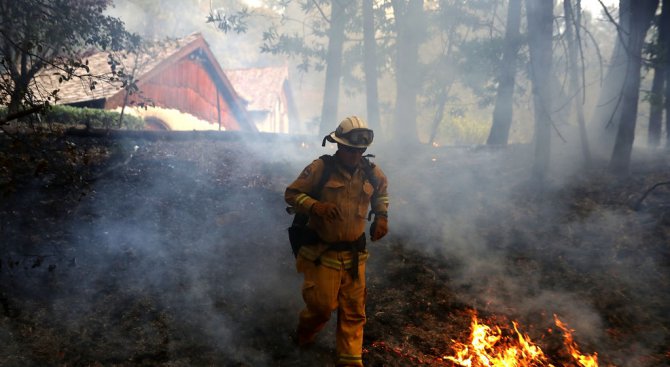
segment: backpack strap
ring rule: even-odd
[[[365,177],[369,180],[372,185],[374,189],[373,198],[377,194],[378,190],[379,180],[374,174],[374,168],[377,166],[368,159],[375,156],[370,154],[363,157],[362,160],[362,167],[365,174]],[[372,218],[372,214],[378,214],[370,210],[367,218],[369,222]]]
[[[363,157],[362,158],[362,168],[365,174],[365,176],[370,182],[373,186],[376,192],[379,182],[377,178],[374,174],[374,168],[377,166],[369,160],[369,157],[374,157],[374,155],[367,155]]]
[[[328,180],[331,174],[335,167],[335,157],[331,155],[323,155],[319,157],[324,163],[324,168],[321,176],[316,186],[312,190],[308,195],[314,199],[320,200],[321,193],[323,188]],[[292,224],[294,226],[305,226],[308,220],[309,216],[308,214],[299,213],[295,213],[294,218]]]
[[[335,157],[331,155],[323,155],[319,157],[324,163],[324,169],[320,178],[317,184],[313,189],[313,190],[310,194],[311,197],[319,201],[321,195],[321,191],[322,191],[331,174],[335,167]]]
[[[321,176],[317,184],[310,193],[309,196],[317,200],[320,200],[321,193],[332,172],[334,171],[336,163],[336,158],[332,155],[328,155],[327,154],[319,157],[324,163],[324,168]],[[370,162],[369,157],[374,157],[374,155],[367,155],[362,158],[362,168],[364,172],[364,177],[368,179],[376,192],[379,184],[377,177],[373,173],[375,167],[374,163]],[[295,214],[294,223],[306,223],[307,219],[307,215]],[[368,221],[370,221],[373,211],[371,210],[368,215]]]

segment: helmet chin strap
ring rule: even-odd
[[[326,143],[326,141],[333,143],[337,143],[336,142],[328,133],[323,139],[322,143],[322,147],[325,147]]]

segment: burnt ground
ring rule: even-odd
[[[311,350],[297,351],[290,338],[301,306],[300,277],[295,272],[285,230],[291,218],[284,212],[283,189],[310,160],[323,153],[321,149],[302,148],[299,141],[267,136],[246,141],[244,136],[217,134],[158,138],[132,137],[22,136],[15,140],[2,137],[0,153],[0,366],[333,366],[334,334],[332,321]],[[364,360],[367,366],[451,366],[441,357],[451,353],[452,340],[467,341],[473,310],[483,319],[509,331],[512,319],[539,344],[555,366],[576,366],[562,348],[562,335],[551,322],[555,313],[573,329],[576,341],[585,353],[597,352],[602,366],[670,366],[669,298],[670,188],[660,185],[636,209],[634,205],[653,184],[670,180],[668,159],[641,159],[627,178],[615,178],[595,168],[538,190],[525,183],[525,159],[510,159],[511,152],[433,150],[416,154],[420,161],[398,167],[389,159],[378,158],[391,180],[391,235],[370,247]]]

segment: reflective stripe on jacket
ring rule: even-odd
[[[321,191],[319,201],[335,203],[341,211],[342,219],[328,220],[310,214],[308,226],[317,232],[322,241],[328,243],[355,241],[365,231],[367,214],[370,206],[374,212],[387,212],[389,203],[387,191],[388,183],[386,177],[380,168],[375,166],[370,173],[375,176],[377,187],[373,187],[370,179],[368,179],[361,164],[351,173],[338,163],[336,163]],[[304,169],[298,178],[288,186],[285,192],[285,201],[299,212],[308,214],[316,200],[308,195],[318,184],[323,173],[325,165],[323,160],[316,159]]]

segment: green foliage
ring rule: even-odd
[[[227,13],[221,10],[212,9],[208,15],[206,22],[215,24],[218,29],[226,33],[234,31],[236,34],[245,33],[248,29],[248,25],[247,23],[250,13],[247,8],[243,8],[243,9],[233,13]]]
[[[296,67],[303,72],[307,72],[313,69],[317,71],[321,71],[325,69],[325,59],[326,53],[324,45],[308,44],[304,38],[298,34],[278,33],[277,28],[272,27],[263,33],[263,44],[260,49],[262,53],[269,53],[275,55],[285,55],[291,57],[299,57],[302,61]]]
[[[47,121],[53,123],[60,123],[68,125],[84,124],[93,128],[107,128],[118,127],[121,116],[120,112],[109,111],[100,109],[69,107],[71,106],[55,106],[46,113]],[[121,125],[124,128],[134,130],[142,129],[144,126],[144,122],[141,118],[124,113]]]
[[[112,70],[111,75],[91,75],[83,53],[92,49],[109,51],[112,59],[112,52],[132,49],[140,43],[139,37],[126,31],[123,22],[117,18],[106,15],[106,10],[111,4],[111,0],[22,0],[22,1],[0,1],[0,11],[2,22],[2,32],[0,32],[0,67],[3,71],[4,77],[0,79],[0,104],[8,106],[10,113],[10,120],[14,113],[41,107],[46,107],[58,101],[59,86],[33,82],[39,74],[47,71],[59,83],[76,78],[89,85],[93,89],[97,81],[118,81],[120,77]],[[0,121],[2,125],[9,121]]]
[[[57,106],[52,106],[43,112],[43,121],[49,124],[58,124],[68,126],[85,125],[91,128],[118,128],[121,114],[117,112],[99,109],[74,107],[70,106],[59,105]],[[144,128],[144,120],[135,116],[124,114],[121,127],[130,130],[139,130]],[[7,108],[0,108],[0,119],[4,118],[7,114]]]
[[[503,50],[503,42],[502,38],[497,37],[486,39],[476,39],[463,43],[461,50],[463,57],[458,67],[461,82],[472,90],[473,93],[479,97],[480,101],[484,104],[489,104],[494,100],[494,96],[496,92],[495,83],[495,77],[501,61]]]
[[[462,114],[462,111],[452,110],[447,113],[448,116],[443,119],[437,134],[436,141],[441,145],[476,145],[485,143],[489,133],[490,127],[490,121],[479,119],[475,117]],[[419,123],[420,129],[425,131],[427,128]]]
[[[261,52],[276,55],[285,55],[299,60],[297,67],[301,72],[317,71],[317,72],[325,70],[326,56],[328,41],[328,32],[331,14],[332,1],[293,0],[283,2],[282,16],[278,22],[270,22],[263,34],[262,44],[260,48]],[[358,6],[343,6],[344,16],[347,20],[346,28],[351,32],[352,24],[360,23],[360,19],[357,13]],[[355,28],[360,30],[360,25]]]

